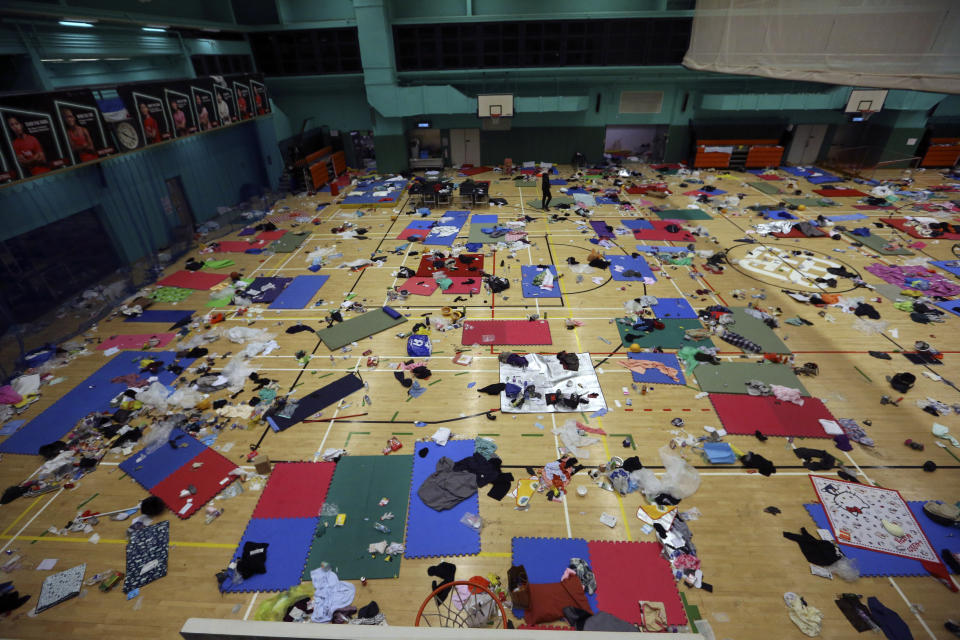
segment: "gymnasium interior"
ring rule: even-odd
[[[951,0],[593,0],[3,0],[0,17],[0,636],[14,638],[431,638],[674,637],[678,640],[945,639],[960,636],[960,362],[960,118],[960,6]]]

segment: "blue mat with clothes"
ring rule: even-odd
[[[496,225],[498,222],[498,214],[476,214],[470,217],[470,224]]]
[[[642,352],[637,353],[631,352],[627,354],[629,359],[636,360],[647,360],[660,363],[677,370],[677,376],[680,381],[675,380],[666,374],[654,369],[648,369],[641,374],[631,370],[631,374],[634,382],[638,382],[654,384],[663,384],[684,385],[686,382],[683,371],[683,367],[679,364],[677,356],[672,353],[664,353]]]
[[[627,255],[605,255],[604,258],[610,262],[609,270],[614,281],[643,281],[645,277],[656,281],[654,274],[642,256],[634,257]],[[625,276],[626,271],[632,271],[641,275],[636,276]]]
[[[587,540],[576,538],[534,538],[514,537],[512,541],[512,562],[514,566],[523,565],[527,573],[529,584],[547,584],[560,582],[564,572],[569,566],[571,558],[579,558],[584,560],[592,567]],[[599,611],[596,593],[585,594],[594,612]]]
[[[784,171],[792,175],[799,177],[805,177],[815,170],[809,167],[789,166],[781,166],[780,170]]]
[[[863,219],[869,217],[864,214],[858,213],[853,214],[844,214],[828,216],[824,216],[825,219],[836,222],[839,221],[849,221]]]
[[[108,411],[112,399],[127,389],[127,385],[123,383],[110,383],[112,379],[141,371],[140,360],[146,358],[162,361],[166,365],[176,361],[175,353],[166,351],[151,352],[127,351],[118,354],[16,432],[0,444],[0,453],[37,454],[40,447],[59,439],[72,429],[79,420],[92,411]],[[158,376],[159,381],[169,387],[178,376],[164,369]],[[179,364],[187,368],[193,359],[182,359]]]
[[[466,223],[469,213],[466,211],[447,211],[436,223],[434,227],[423,241],[423,245],[432,245],[451,246],[462,228]],[[457,232],[447,235],[438,235],[437,231],[437,227],[457,227]]]
[[[400,182],[391,182],[387,181],[377,182],[360,182],[354,192],[360,192],[364,195],[355,195],[349,194],[342,201],[342,205],[386,203],[394,203],[402,194],[406,183]],[[388,192],[383,196],[375,196],[373,192]]]
[[[954,314],[960,317],[960,300],[952,300],[948,301],[940,302],[933,303],[938,307],[946,311]],[[0,450],[2,450],[2,446],[0,446]]]
[[[590,194],[591,192],[581,187],[574,187],[569,189],[565,192],[569,195],[578,194]]]
[[[522,294],[524,298],[561,298],[561,291],[557,280],[558,276],[556,267],[552,265],[547,265],[547,269],[553,274],[554,279],[553,284],[553,288],[549,290],[540,288],[540,286],[533,284],[533,279],[543,271],[536,265],[521,265],[521,282]]]
[[[565,179],[553,178],[548,182],[553,186],[562,186],[567,184],[567,181]]]
[[[304,518],[251,518],[232,558],[234,560],[241,558],[244,545],[248,542],[267,543],[266,556],[266,573],[251,576],[235,586],[229,579],[221,585],[221,592],[282,591],[299,584],[318,523],[319,517]],[[331,564],[335,566],[335,559],[331,558]]]
[[[860,575],[865,577],[910,576],[924,576],[929,575],[920,560],[890,554],[841,544],[840,547],[844,555],[857,561]],[[960,529],[944,526],[933,521],[924,513],[922,508],[926,501],[908,501],[907,505],[924,532],[934,550],[939,556],[942,549],[949,549],[953,552],[960,552]],[[818,527],[830,531],[829,521],[820,502],[803,505]]]
[[[304,309],[330,277],[325,275],[301,275],[294,278],[269,306],[270,309]]]
[[[124,322],[139,322],[170,323],[176,323],[192,316],[196,312],[193,310],[162,310],[146,309],[140,316],[127,318]]]
[[[663,253],[686,253],[690,250],[685,247],[667,246],[639,245],[636,245],[636,249],[641,252],[654,254]]]
[[[119,464],[119,468],[148,491],[200,454],[207,446],[182,430],[175,428],[171,432],[167,442],[151,453],[147,454],[142,450],[137,452]]]
[[[642,219],[629,219],[627,220],[621,220],[622,225],[632,230],[650,230],[654,229],[654,225],[650,221]]]
[[[465,555],[474,555],[480,552],[480,532],[461,523],[460,519],[466,513],[479,514],[479,496],[475,494],[449,510],[437,511],[423,503],[418,494],[419,488],[428,477],[435,472],[437,463],[441,457],[447,457],[455,462],[473,455],[476,441],[471,440],[451,440],[442,447],[433,442],[425,443],[416,443],[410,492],[405,544],[405,558],[414,558]],[[419,455],[421,449],[427,449],[428,453],[424,458]]]
[[[960,277],[960,260],[943,260],[939,261],[931,261],[928,263],[948,272],[955,276]]]
[[[765,210],[762,212],[765,219],[772,220],[793,220],[798,218],[785,210]]]
[[[697,313],[686,299],[682,298],[658,298],[658,303],[651,307],[656,318],[661,319],[665,318],[684,319],[693,319],[698,317]]]
[[[598,196],[594,198],[597,205],[616,205],[620,204],[620,200],[615,200],[609,197],[603,196]]]
[[[821,174],[823,175],[813,176],[807,175],[806,177],[807,181],[813,184],[823,184],[830,183],[843,182],[845,179],[829,174]]]

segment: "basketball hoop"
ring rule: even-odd
[[[502,105],[490,105],[489,110],[489,116],[491,119],[493,125],[495,126],[497,125],[502,114]]]
[[[502,604],[495,593],[483,586],[467,581],[454,581],[437,588],[426,597],[417,613],[414,626],[422,626],[456,628],[490,628],[501,629],[506,628],[506,613]],[[448,592],[446,597],[442,602],[438,596],[442,592]],[[463,589],[457,590],[460,586],[465,587],[468,595],[462,596]]]

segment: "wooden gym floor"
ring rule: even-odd
[[[497,348],[473,348],[474,363],[466,370],[450,362],[462,332],[433,333],[432,387],[409,403],[391,368],[406,357],[405,342],[386,330],[347,353],[331,352],[321,344],[304,370],[294,357],[296,350],[313,351],[318,342],[312,333],[285,334],[284,329],[300,321],[321,328],[322,318],[352,291],[364,305],[381,306],[401,264],[415,268],[420,256],[389,253],[385,264],[356,273],[336,266],[342,262],[388,252],[404,242],[394,239],[410,220],[410,207],[367,209],[361,219],[333,203],[320,213],[321,224],[298,225],[312,234],[296,253],[268,256],[225,254],[244,275],[294,276],[308,273],[305,256],[318,247],[335,245],[344,255],[319,272],[331,276],[318,295],[325,303],[294,311],[267,310],[250,318],[228,317],[227,324],[273,330],[281,349],[253,360],[262,375],[279,380],[283,391],[305,370],[300,396],[330,380],[311,384],[313,377],[359,369],[370,386],[369,420],[397,420],[393,425],[352,422],[310,423],[267,435],[261,450],[273,460],[311,460],[326,447],[346,447],[353,455],[378,455],[390,436],[397,435],[406,454],[434,428],[415,428],[413,421],[470,416],[497,407],[497,400],[467,389],[468,381],[483,386],[497,381]],[[814,577],[798,548],[780,533],[813,526],[801,504],[816,501],[812,487],[786,439],[727,436],[728,442],[774,461],[780,469],[772,478],[749,473],[736,465],[710,468],[696,456],[688,456],[700,468],[702,487],[680,509],[698,508],[703,516],[690,524],[711,592],[681,588],[723,639],[805,638],[789,620],[781,595],[794,590],[824,613],[822,638],[850,638],[856,634],[832,601],[843,591],[875,596],[902,616],[917,638],[947,638],[942,622],[958,612],[957,597],[932,578],[862,578],[854,584]],[[714,303],[739,304],[730,293],[739,288],[763,307],[783,309],[783,319],[799,315],[815,323],[811,326],[782,325],[777,331],[801,362],[817,362],[821,374],[802,380],[811,394],[824,400],[834,416],[871,420],[875,451],[858,446],[846,456],[825,439],[798,441],[801,446],[823,447],[879,485],[900,490],[906,500],[958,500],[960,465],[932,442],[931,417],[913,404],[926,395],[951,404],[960,400],[953,389],[919,375],[920,369],[896,355],[890,362],[869,357],[867,350],[893,351],[898,347],[884,336],[867,336],[853,329],[853,316],[831,308],[832,324],[771,286],[728,267],[722,275],[667,265],[647,293],[662,297],[684,296],[698,309]],[[183,522],[171,516],[171,549],[168,576],[141,589],[141,598],[127,602],[119,587],[106,595],[91,587],[86,594],[31,618],[26,615],[33,602],[0,623],[1,636],[24,638],[173,637],[187,617],[251,618],[258,602],[271,594],[219,594],[214,575],[228,563],[260,494],[248,488],[240,497],[216,501],[226,512],[207,526],[201,513]],[[464,304],[468,318],[522,319],[535,312],[548,319],[555,343],[544,351],[590,351],[596,362],[608,355],[619,339],[611,319],[623,314],[622,302],[643,294],[642,283],[576,281],[565,260],[571,255],[583,263],[595,234],[578,231],[578,217],[555,223],[525,202],[540,195],[492,172],[472,177],[491,180],[491,196],[507,198],[508,206],[488,208],[503,221],[527,214],[530,247],[512,256],[502,253],[487,258],[497,274],[511,279],[511,288],[498,295],[480,294]],[[84,534],[39,537],[51,526],[61,527],[77,514],[79,504],[96,495],[83,509],[105,511],[138,503],[147,494],[116,468],[122,457],[110,455],[74,488],[0,506],[0,540],[26,557],[25,568],[2,577],[36,598],[45,573],[33,569],[43,558],[58,558],[57,571],[86,561],[88,573],[124,568],[124,523],[104,520],[95,529],[102,539],[94,546]],[[478,556],[454,558],[460,579],[491,572],[507,576],[512,536],[654,541],[656,534],[644,535],[634,514],[642,498],[636,493],[621,497],[598,489],[583,472],[575,476],[570,487],[589,486],[589,495],[554,504],[536,496],[529,512],[515,511],[511,497],[499,503],[481,495],[482,551]],[[631,392],[633,412],[613,406],[631,377],[618,363],[623,349],[602,365],[599,377],[611,412],[590,422],[610,434],[632,434],[638,450],[623,449],[621,435],[607,437],[580,461],[592,467],[614,455],[638,455],[644,463],[660,465],[657,450],[676,435],[670,419],[683,416],[688,434],[703,435],[703,425],[721,426],[707,398],[696,400],[697,388],[659,385],[646,396]],[[493,432],[505,465],[540,466],[558,457],[550,416],[526,415],[466,418],[449,425],[458,438]],[[357,607],[376,599],[391,625],[411,625],[418,606],[430,591],[429,560],[403,560],[400,579],[357,583]],[[918,325],[886,301],[874,304],[899,335],[894,341],[905,348],[922,339],[946,353],[941,376],[958,379],[956,335],[960,318],[949,314],[944,324]],[[875,259],[846,240],[770,238],[762,241],[769,246],[819,251],[856,269],[872,284],[879,281],[863,269]],[[562,300],[524,300],[518,287],[521,264],[554,263],[561,275]],[[91,343],[90,352],[55,373],[68,381],[42,390],[42,399],[21,417],[31,419],[106,361]],[[698,237],[697,249],[731,248],[759,218],[748,212],[738,215],[713,213],[713,220],[699,221],[719,243]],[[907,370],[917,373],[917,385],[899,407],[881,406],[879,397],[891,391],[883,376]],[[263,428],[222,431],[215,447],[233,446],[226,455],[240,464]],[[0,465],[3,487],[19,483],[36,470],[40,457],[5,455]],[[453,298],[439,293],[391,305],[411,315],[407,330],[425,313],[436,313]],[[748,194],[742,206],[779,201],[742,184],[753,176],[717,173],[717,188]],[[166,325],[126,324],[112,318],[88,335],[93,341],[118,333],[165,331]],[[598,205],[593,217],[616,227],[621,219],[652,215]],[[366,240],[342,240],[331,230],[347,221],[369,229]],[[286,200],[291,208],[312,214],[319,202],[332,202],[329,194]],[[157,304],[152,308],[206,309],[209,292],[196,292],[179,305]],[[676,195],[654,204],[682,208],[691,202],[673,176],[668,181]],[[952,258],[949,241],[929,241],[921,254],[937,259]],[[826,210],[809,207],[800,218],[856,212],[846,204]],[[917,173],[918,187],[944,182],[938,172]],[[222,339],[209,347],[211,354],[235,352],[238,347]],[[379,367],[369,370],[361,353],[368,348],[381,357]],[[615,238],[627,254],[639,243],[630,235]],[[723,356],[739,360],[740,351],[718,340]],[[938,418],[956,434],[960,429],[957,415]],[[612,530],[598,522],[603,511],[618,517]],[[920,453],[902,445],[907,437],[927,444]],[[350,397],[346,413],[357,413],[362,393]],[[932,459],[941,469],[928,474],[919,467]],[[567,318],[583,322],[576,330],[564,329]],[[799,178],[799,188],[810,193],[816,187]],[[778,517],[763,512],[767,505],[781,508]],[[572,170],[564,166],[558,177],[569,178]],[[651,179],[655,171],[634,166]],[[923,606],[914,614],[907,603]],[[638,203],[642,196],[622,196]],[[900,235],[884,228],[880,235]]]

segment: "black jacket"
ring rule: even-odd
[[[541,184],[543,193],[550,193],[550,181],[549,174],[546,170],[542,176],[542,180]]]

